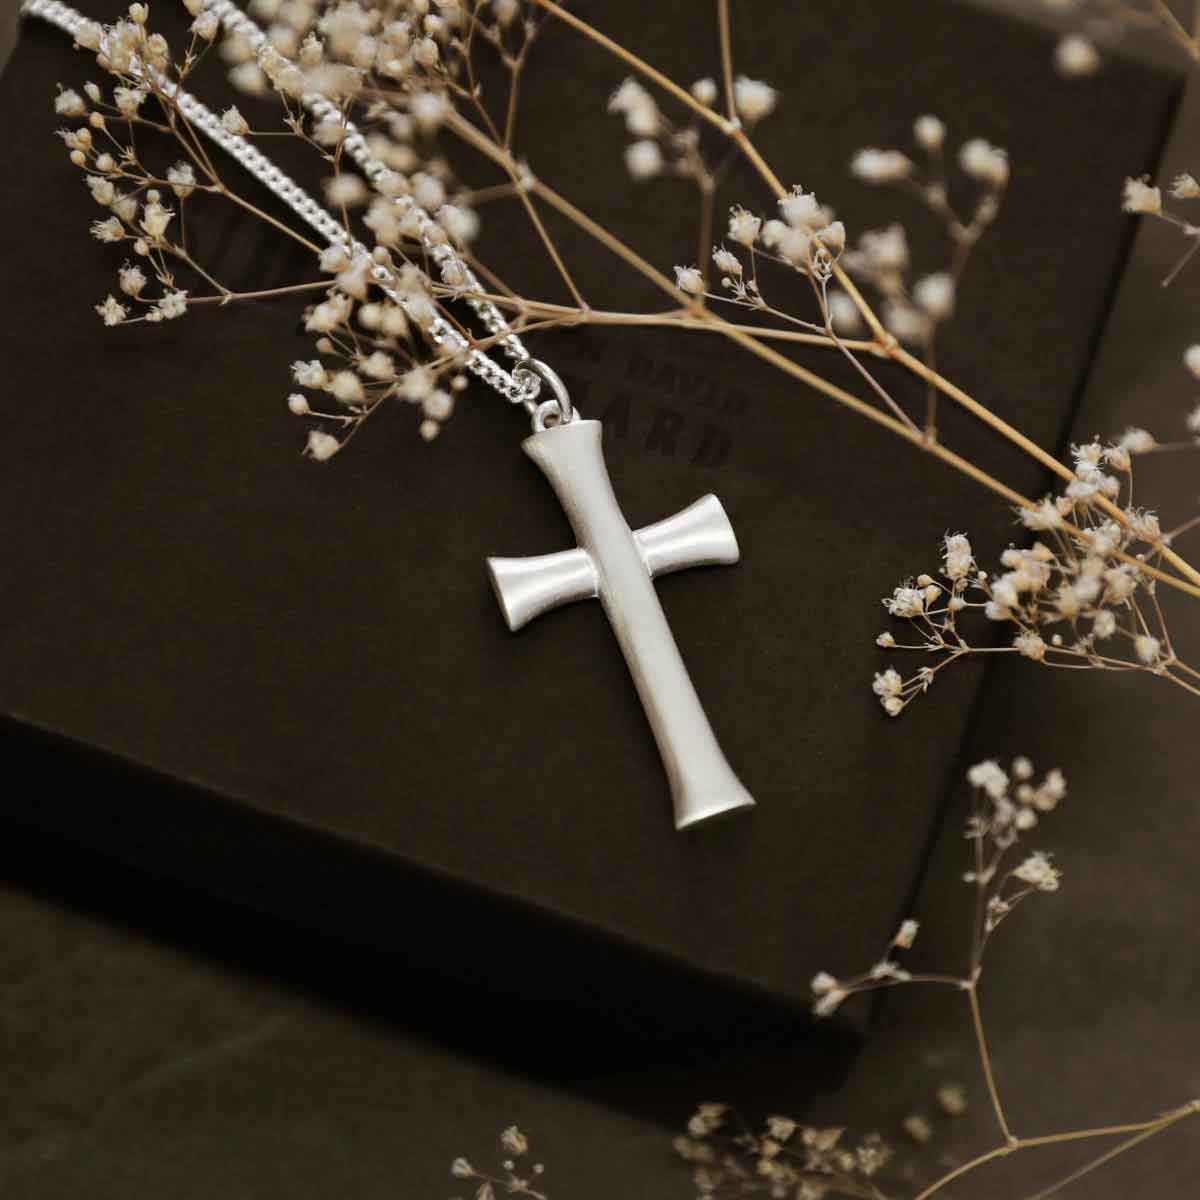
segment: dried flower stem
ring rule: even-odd
[[[1200,46],[1197,42],[1197,38],[1185,28],[1164,0],[1151,0],[1151,7],[1169,36],[1195,61],[1200,61]]]
[[[994,760],[977,763],[967,773],[974,792],[972,811],[966,823],[966,835],[971,844],[972,869],[962,878],[973,887],[970,960],[963,978],[908,973],[896,960],[896,951],[910,948],[920,928],[914,920],[904,922],[878,963],[861,975],[839,979],[823,971],[813,978],[814,1010],[819,1017],[833,1013],[849,996],[883,986],[951,982],[967,995],[977,1055],[1001,1138],[1000,1143],[949,1170],[918,1193],[914,1200],[927,1200],[975,1170],[1018,1151],[1056,1144],[1115,1137],[1126,1138],[1048,1188],[1040,1190],[1026,1200],[1042,1200],[1132,1147],[1200,1111],[1200,1099],[1148,1120],[1023,1137],[1014,1134],[1000,1096],[986,1035],[978,991],[986,949],[991,936],[1018,904],[1037,892],[1058,892],[1061,874],[1048,855],[1037,850],[1014,867],[1005,865],[1006,857],[1024,833],[1037,827],[1043,815],[1054,810],[1068,791],[1062,772],[1053,769],[1035,784],[1033,763],[1018,757],[1007,772]]]
[[[840,286],[846,291],[870,328],[880,352],[939,390],[1040,463],[1062,477],[1071,478],[1071,471],[1023,434],[903,347],[884,329],[877,315],[841,266],[835,263],[833,270]],[[554,0],[533,0],[538,4],[655,83],[730,138],[747,157],[776,197],[786,196],[787,190],[740,127],[702,103],[660,71],[582,19],[561,8]],[[1029,507],[1014,491],[920,433],[914,437],[904,422],[878,419],[887,416],[859,402],[849,406],[881,423],[1013,502]],[[790,360],[761,353],[751,335],[726,336],[837,401],[845,404],[848,394],[802,368],[792,370],[782,365]],[[1192,595],[1200,596],[1200,571],[1166,545],[1157,548],[1165,561],[1194,586],[1186,586],[1176,575],[1149,568],[1149,574]],[[660,285],[675,291],[674,284],[605,231],[600,240]],[[730,55],[728,9],[718,7],[723,59]],[[1097,502],[1116,520],[1125,523],[1125,514],[1101,496]],[[548,190],[539,182],[534,186],[546,199]],[[597,237],[600,231],[593,223],[592,234]]]
[[[720,56],[727,118],[732,123],[737,121],[737,116],[733,80],[733,76],[729,0],[717,0]]]
[[[700,328],[712,329],[810,387],[901,436],[914,445],[984,485],[1018,507],[1031,508],[1034,502],[940,443],[931,440],[911,422],[885,413],[762,343],[743,327],[733,327],[705,307],[701,298],[690,298],[686,306]],[[673,281],[617,237],[538,178],[528,178],[527,188],[676,300],[681,294]],[[1029,453],[1071,476],[1070,472],[1034,443],[897,345],[891,335],[884,334],[890,346],[876,339],[878,353],[895,358],[916,373],[930,377],[951,396],[979,415]],[[455,111],[447,114],[446,127],[514,177],[519,170],[510,153]],[[1197,586],[1191,586],[1148,564],[1140,564],[1148,574],[1200,598],[1200,571],[1187,567]],[[1164,554],[1174,554],[1164,547]]]
[[[986,1038],[977,988],[973,979],[970,985],[966,989],[972,1020],[973,1029],[982,1068],[993,1109],[1002,1135],[1006,1144],[1011,1144],[1014,1140],[1001,1102]],[[980,970],[977,963],[976,971]]]
[[[1130,1133],[1134,1135],[1053,1184],[1030,1195],[1024,1200],[1046,1200],[1066,1186],[1101,1166],[1134,1146],[1167,1129],[1185,1118],[1200,1113],[1200,1102],[1194,1101],[1149,1121],[1024,1138],[1014,1138],[956,1167],[918,1194],[913,1200],[928,1200],[952,1182],[990,1162],[1020,1150]]]

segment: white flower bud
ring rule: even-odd
[[[1161,649],[1161,643],[1159,639],[1149,635],[1141,635],[1135,639],[1135,651],[1138,658],[1144,664],[1151,665],[1158,660]]]
[[[921,148],[929,152],[934,152],[940,150],[944,143],[946,132],[945,124],[937,117],[932,115],[923,115],[914,121],[914,139]]]
[[[1151,215],[1161,215],[1162,207],[1160,189],[1149,185],[1145,179],[1127,178],[1124,185],[1122,200],[1122,210],[1128,213]]]
[[[1009,177],[1009,166],[1006,152],[991,145],[985,139],[977,138],[968,141],[960,148],[959,159],[960,166],[967,175],[990,187],[998,189],[1005,186]]]
[[[89,20],[84,20],[75,34],[75,40],[78,45],[88,50],[95,51],[99,49],[103,35],[103,28],[99,23]]]
[[[167,172],[167,177],[176,196],[184,199],[195,190],[196,180],[192,166],[185,162],[180,162],[169,168]]]
[[[698,268],[691,266],[685,267],[675,266],[676,286],[686,293],[694,295],[702,294],[704,290],[704,281],[701,273]]]
[[[955,302],[955,282],[950,274],[943,272],[926,275],[916,283],[913,289],[913,297],[918,306],[936,321],[945,320],[952,314]]]
[[[310,430],[308,434],[306,453],[316,461],[328,461],[340,448],[340,444],[335,437],[319,430]]]
[[[1189,173],[1181,173],[1172,181],[1171,194],[1178,199],[1194,199],[1200,196],[1200,183]]]
[[[714,266],[725,275],[740,276],[743,271],[742,263],[735,254],[724,248],[714,248],[713,257]]]
[[[343,370],[336,373],[331,382],[330,389],[333,395],[342,403],[348,405],[361,404],[366,396],[360,380],[356,374],[349,370]]]
[[[1084,36],[1077,34],[1068,34],[1058,42],[1055,53],[1055,63],[1058,69],[1063,75],[1071,77],[1085,76],[1095,73],[1100,64],[1100,56],[1094,44]]]
[[[761,219],[743,209],[735,207],[731,210],[728,229],[728,237],[733,241],[746,246],[752,246],[757,239],[762,225]]]
[[[147,282],[146,276],[138,266],[126,264],[119,270],[118,277],[120,289],[126,294],[135,297],[139,295],[144,288]]]
[[[422,408],[426,417],[440,422],[449,418],[453,410],[454,402],[453,397],[447,392],[439,388],[434,388],[422,399]]]
[[[634,180],[642,180],[654,177],[661,172],[663,164],[661,151],[657,142],[649,139],[643,139],[629,144],[626,148],[624,157],[627,169]]]
[[[754,123],[770,114],[776,106],[778,93],[766,83],[739,76],[734,83],[734,98],[736,111],[743,121]]]
[[[224,111],[221,117],[221,124],[226,132],[238,136],[245,136],[249,131],[249,126],[245,119],[235,106],[231,106]]]
[[[203,40],[212,41],[217,35],[220,29],[220,21],[218,15],[211,10],[205,10],[198,15],[190,26],[190,31]]]
[[[103,303],[95,306],[95,310],[100,316],[105,326],[113,326],[119,324],[125,320],[128,310],[122,305],[110,294]]]
[[[71,89],[61,89],[55,99],[54,110],[59,115],[73,117],[82,117],[89,111],[82,96]]]
[[[913,171],[913,164],[909,158],[898,150],[882,150],[873,148],[859,150],[851,161],[850,170],[853,175],[864,182],[874,184],[894,182],[907,177]]]

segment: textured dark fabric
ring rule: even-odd
[[[902,912],[919,873],[980,676],[964,669],[894,728],[869,694],[881,595],[933,557],[948,523],[971,526],[984,553],[1009,539],[1010,514],[979,488],[719,342],[661,332],[575,332],[536,343],[564,372],[586,414],[605,418],[612,479],[632,524],[655,520],[711,488],[724,498],[744,550],[740,567],[675,575],[658,588],[715,728],[761,807],[749,818],[683,838],[672,832],[661,765],[601,610],[585,604],[547,616],[515,638],[506,632],[482,572],[486,553],[540,553],[569,545],[566,524],[545,484],[517,448],[524,422],[477,387],[434,447],[419,443],[411,411],[383,415],[328,467],[300,459],[301,426],[283,408],[289,361],[312,353],[290,302],[201,314],[155,329],[103,331],[91,308],[112,287],[117,258],[85,237],[96,210],[52,137],[51,87],[94,74],[56,31],[26,29],[0,87],[0,119],[9,156],[0,201],[12,237],[6,251],[6,466],[0,485],[7,567],[0,589],[0,699],[12,754],[38,782],[9,795],[5,812],[193,886],[479,979],[525,938],[585,985],[578,999],[629,1025],[668,1029],[700,974],[785,1004],[804,1003],[812,961],[866,960]],[[1113,200],[1125,171],[1152,166],[1174,101],[1175,79],[1119,62],[1085,91],[1057,81],[1045,68],[1045,36],[947,3],[807,4],[803,23],[765,13],[737,22],[738,62],[784,88],[787,104],[760,132],[766,157],[833,202],[854,230],[896,215],[910,220],[919,263],[940,267],[946,248],[910,204],[846,181],[845,160],[858,145],[904,140],[911,118],[935,104],[954,117],[954,141],[978,134],[1014,150],[1014,177],[1003,215],[964,288],[946,370],[1048,445],[1066,429],[1122,256],[1124,225]],[[517,143],[540,175],[631,239],[662,268],[691,259],[693,196],[681,185],[629,186],[619,162],[625,134],[601,107],[622,72],[568,29],[547,28]],[[715,66],[710,25],[680,19],[691,6],[579,5],[670,72],[686,77]],[[203,233],[223,279],[285,283],[311,276],[304,260],[228,213]],[[558,298],[558,285],[513,210],[489,212],[482,256],[530,294]],[[567,230],[580,284],[596,305],[663,303]],[[944,436],[993,471],[1030,492],[1042,486],[1031,466],[949,411]],[[762,188],[739,166],[720,200],[766,206]],[[509,975],[550,1003],[539,977]]]

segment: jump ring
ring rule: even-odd
[[[547,418],[553,415],[552,409],[557,409],[557,424],[568,424],[573,420],[576,414],[565,385],[557,373],[543,361],[531,358],[517,365],[513,370],[514,379],[523,376],[533,376],[550,387],[554,399],[541,402],[534,411],[534,428],[539,432],[547,427]]]

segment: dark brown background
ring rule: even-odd
[[[776,781],[776,804],[744,834],[690,848],[668,836],[651,745],[599,614],[563,615],[509,643],[482,589],[392,587],[418,613],[383,624],[373,671],[328,685],[374,621],[381,579],[419,553],[448,580],[470,580],[483,552],[552,549],[564,536],[541,483],[511,451],[515,433],[489,403],[466,407],[433,452],[416,445],[404,413],[323,472],[291,457],[297,427],[277,411],[291,322],[271,307],[246,322],[177,327],[119,349],[89,313],[114,267],[83,240],[86,203],[36,206],[47,238],[78,252],[37,268],[41,284],[9,353],[52,327],[62,370],[35,415],[21,405],[14,430],[23,464],[34,449],[61,466],[29,495],[14,471],[6,511],[30,513],[28,548],[9,580],[8,695],[50,705],[98,742],[234,792],[252,791],[311,822],[395,839],[396,796],[348,791],[344,770],[404,768],[425,854],[470,851],[440,815],[473,797],[445,786],[447,768],[496,781],[495,830],[483,810],[473,870],[493,886],[506,877],[571,912],[573,895],[643,936],[670,934],[689,954],[750,979],[763,962],[794,993],[818,966],[841,970],[868,961],[922,865],[924,841],[954,777],[976,679],[948,681],[898,725],[881,720],[866,689],[879,619],[869,600],[927,563],[945,525],[969,523],[986,550],[1009,536],[996,506],[806,397],[792,397],[726,354],[640,336],[559,351],[592,396],[619,391],[633,355],[693,357],[747,390],[755,407],[718,482],[758,576],[742,569],[674,579],[663,597],[733,757]],[[457,990],[394,974],[400,964],[166,890],[36,835],[12,832],[8,857],[22,885],[101,912],[98,920],[13,892],[10,1024],[21,1084],[11,1092],[13,1194],[103,1193],[362,1194],[439,1186],[444,1160],[513,1118],[534,1124],[565,1194],[662,1194],[662,1131],[510,1074],[570,1083],[631,1112],[672,1121],[702,1092],[798,1104],[837,1075],[840,1046],[746,1018],[719,1041],[673,1044],[657,1027],[632,1042],[589,1013],[566,1046],[562,1019],[595,984],[520,940]],[[1118,66],[1086,89],[1057,84],[1044,65],[1049,43],[1023,29],[939,5],[895,6],[911,41],[879,46],[876,12],[810,14],[812,44],[834,48],[802,75],[752,22],[739,53],[794,99],[809,87],[822,119],[763,131],[774,159],[804,163],[803,183],[838,198],[852,228],[893,207],[841,181],[846,154],[860,143],[902,136],[910,114],[935,106],[1013,150],[1016,170],[1006,217],[970,279],[951,369],[1051,442],[1072,411],[1122,246],[1114,188],[1133,157],[1149,168],[1173,83]],[[1114,1079],[1113,1117],[1184,1100],[1195,1059],[1160,1081],[1118,1053],[1127,1003],[1096,984],[1110,962],[1131,986],[1147,971],[1134,884],[1168,861],[1186,886],[1188,803],[1169,820],[1156,801],[1185,775],[1169,735],[1150,779],[1136,736],[1115,765],[1109,720],[1167,700],[1145,683],[1046,689],[1047,679],[1016,671],[989,684],[977,753],[1022,750],[1070,702],[1079,742],[1045,744],[1084,797],[1100,791],[1112,822],[1062,815],[1094,871],[1038,952],[1034,913],[1008,978],[1086,944],[1077,977],[1017,991],[1003,1037],[1008,1076],[1041,1110],[1031,1126],[1092,1122],[1095,1078]],[[431,910],[351,909],[320,890],[306,908],[277,884],[313,859],[259,859],[232,839],[205,852],[145,833],[152,792],[122,818],[88,790],[89,768],[13,801],[26,817],[55,826],[84,818],[87,839],[159,869],[191,863],[194,881],[336,930],[359,942],[440,941]],[[609,825],[578,824],[604,810],[583,797],[573,823],[554,819],[574,759],[550,752],[543,792],[505,749],[522,725],[474,676],[449,689],[438,672],[501,663],[506,698],[518,681],[563,747],[579,719],[539,685],[578,654],[589,737],[621,749],[604,786],[622,791]],[[49,33],[13,60],[1,109],[22,115],[11,205],[75,185],[29,110],[34,91],[72,66]],[[891,1122],[940,1078],[936,1063],[894,1082],[915,1034],[882,1032],[842,1093],[819,1102],[813,1117]],[[648,214],[615,173],[620,131],[607,129],[581,154],[577,120],[542,173],[562,186],[612,195],[610,221],[661,221],[660,257],[674,262],[672,199]],[[611,450],[618,491],[638,520],[712,485],[684,462],[638,452],[634,437]],[[1192,975],[1184,897],[1155,890],[1146,902],[1166,934],[1178,1006],[1148,1002],[1158,1044],[1185,1041]],[[312,744],[311,725],[286,714],[297,687],[314,689],[312,708],[339,719],[376,675],[405,718]],[[564,36],[545,85],[548,105],[576,102],[591,127],[610,69]],[[1138,339],[1110,338],[1117,377],[1081,419],[1102,429],[1121,424]],[[656,60],[694,75],[712,52],[703,23],[672,65],[668,16],[630,31]],[[1078,927],[1108,887],[1124,898],[1120,925]],[[936,1049],[960,1031],[925,1008],[920,1043]],[[64,633],[86,595],[106,636]],[[727,673],[729,612],[745,627],[737,677]],[[540,807],[514,842],[512,798]],[[661,397],[635,398],[643,440]],[[331,616],[334,642],[311,638],[312,616]],[[472,496],[473,458],[488,462],[487,489]],[[489,531],[517,530],[528,545],[492,545]],[[559,1013],[554,1032],[532,1027],[529,1011]],[[147,496],[129,482],[150,468],[161,483]],[[519,976],[535,1000],[500,1000]],[[1178,387],[1163,400],[1164,418],[1184,411]],[[1125,804],[1146,841],[1134,857]],[[953,812],[937,867],[958,842]],[[1055,172],[1066,141],[1081,161]],[[577,102],[552,71],[580,80]],[[883,838],[879,813],[897,814]]]

